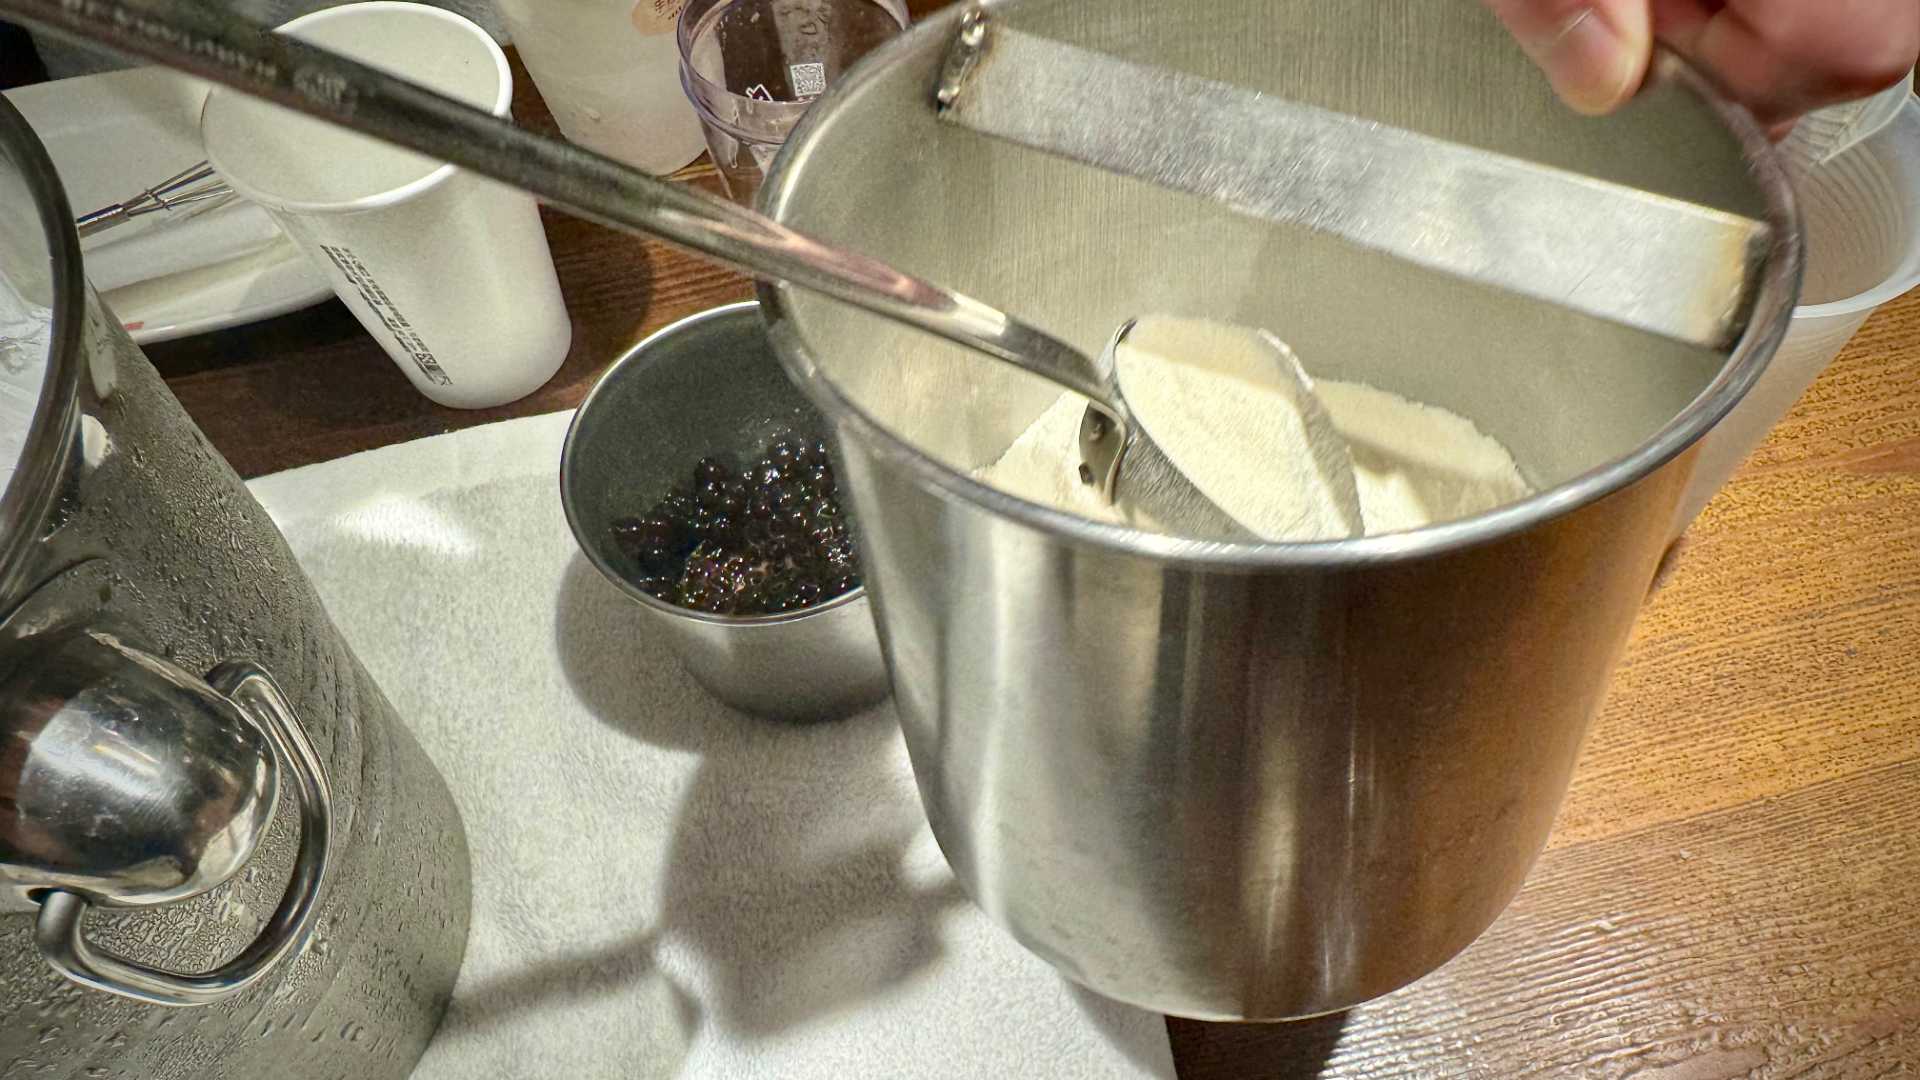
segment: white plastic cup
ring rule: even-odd
[[[1801,119],[1795,128],[1793,138],[1795,153],[1803,162],[1814,165],[1823,164],[1893,123],[1913,96],[1914,72],[1910,70],[1903,78],[1876,95],[1813,113]]]
[[[670,173],[696,160],[706,148],[700,123],[680,87],[675,32],[680,0],[493,0],[522,59],[563,134],[572,142],[651,173]]]
[[[241,195],[263,206],[327,276],[334,290],[423,395],[454,408],[487,408],[522,398],[550,379],[567,355],[572,333],[534,198],[485,178],[242,95],[215,89],[203,109],[201,127],[210,163]],[[281,26],[283,32],[408,78],[505,118],[513,87],[505,55],[484,29],[457,14],[424,5],[381,0],[324,9]]]
[[[1673,537],[1678,538],[1878,308],[1920,284],[1920,105],[1909,95],[1898,115],[1876,133],[1821,163],[1819,142],[1798,132],[1782,146],[1805,223],[1807,258],[1805,285],[1786,337],[1760,380],[1732,413],[1703,438],[1692,478],[1675,523]]]

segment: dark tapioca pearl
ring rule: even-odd
[[[630,555],[634,555],[646,546],[645,538],[648,534],[644,524],[646,519],[638,518],[620,518],[611,523],[610,532],[615,543],[620,549]]]
[[[851,541],[834,498],[835,485],[824,441],[782,432],[760,458],[737,473],[719,456],[705,458],[692,469],[692,487],[675,487],[643,518],[622,519],[614,529],[619,546],[641,564],[637,584],[651,595],[701,611],[723,614],[750,614],[797,610],[857,587]]]
[[[636,549],[632,555],[644,574],[657,575],[671,572],[674,567],[676,552],[672,549],[662,546],[650,546]]]
[[[651,512],[653,516],[662,516],[672,518],[684,518],[691,512],[693,505],[692,493],[686,489],[675,488],[656,505]]]
[[[651,515],[645,518],[629,521],[630,535],[636,543],[652,547],[677,548],[683,543],[687,529],[681,521],[662,515]]]
[[[717,572],[721,560],[718,554],[712,546],[703,542],[692,551],[687,558],[686,567],[687,572],[708,575]]]
[[[716,509],[722,505],[726,499],[729,490],[725,484],[709,482],[701,485],[696,489],[696,499],[699,506],[712,509]]]
[[[700,578],[687,578],[682,580],[674,591],[673,600],[680,605],[699,610],[707,610],[716,600],[718,593],[710,584]]]
[[[733,473],[731,467],[716,457],[706,457],[696,464],[693,475],[696,485],[722,485],[731,480]]]

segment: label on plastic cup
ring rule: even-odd
[[[674,33],[685,0],[637,0],[632,10],[632,22],[641,34],[649,36]]]
[[[823,93],[826,88],[825,64],[816,62],[792,64],[789,69],[790,84],[795,94],[800,100],[809,101]]]

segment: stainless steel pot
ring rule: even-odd
[[[411,1070],[447,1003],[465,944],[469,899],[465,838],[446,786],[339,637],[278,533],[84,282],[69,206],[39,142],[12,107],[0,101],[0,202],[13,210],[0,225],[0,272],[28,303],[51,309],[51,342],[23,452],[0,497],[0,1078],[403,1077]]]
[[[827,93],[785,150],[761,201],[780,220],[1014,310],[1091,352],[1123,317],[1158,310],[1269,327],[1291,342],[1315,376],[1362,381],[1464,414],[1509,447],[1541,494],[1520,504],[1427,530],[1329,544],[1196,546],[1067,517],[971,481],[1059,392],[857,311],[780,286],[761,289],[785,364],[833,424],[906,737],[931,825],[957,875],[984,909],[1066,974],[1118,999],[1196,1018],[1283,1018],[1339,1009],[1416,980],[1468,945],[1513,897],[1547,836],[1587,729],[1659,560],[1697,441],[1751,386],[1780,338],[1799,283],[1800,241],[1786,183],[1755,125],[1669,56],[1637,103],[1606,121],[1572,116],[1479,6],[1450,0],[1220,0],[1173,9],[1159,0],[1007,0],[993,5],[1009,23],[1042,35],[1737,212],[1773,224],[1776,243],[1750,296],[1751,324],[1730,354],[1694,348],[1419,269],[1331,239],[974,135],[937,120],[928,100],[960,11],[921,23]],[[1435,228],[1468,230],[1487,206],[1461,203]]]

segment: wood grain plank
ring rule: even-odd
[[[1797,794],[1550,852],[1514,904],[1478,942],[1440,971],[1402,991],[1337,1017],[1300,1025],[1228,1028],[1170,1021],[1183,1080],[1235,1077],[1463,1077],[1568,1076],[1652,1080],[1910,1075],[1920,1056],[1920,839],[1911,826],[1920,810],[1920,763],[1904,763],[1805,789]]]
[[[1911,450],[1920,439],[1920,296],[1885,310],[1821,378],[1694,528],[1672,579],[1649,603],[1584,756],[1553,844],[1578,842],[1716,810],[1920,756],[1920,690],[1914,645],[1920,641],[1920,453]]]

